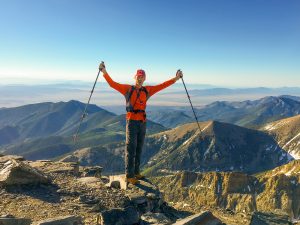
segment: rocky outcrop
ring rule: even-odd
[[[256,209],[254,195],[255,191],[254,182],[257,181],[256,178],[242,173],[234,172],[227,173],[223,172],[193,173],[195,172],[182,172],[173,176],[158,178],[155,181],[158,185],[160,189],[164,191],[164,196],[167,201],[176,202],[184,201],[189,203],[214,207],[219,207],[228,208],[234,211],[242,211],[251,212]]]
[[[290,219],[299,219],[300,207],[300,184],[299,186],[300,177],[299,172],[300,164],[298,160],[265,173],[258,175],[257,177],[235,172],[209,172],[205,173],[185,172],[180,172],[174,175],[154,178],[154,181],[163,192],[164,198],[169,202],[181,202],[190,206],[213,207],[220,207],[237,213],[239,212],[248,214],[256,211],[277,212],[288,215]]]
[[[162,224],[169,224],[187,215],[168,206],[164,201],[158,188],[148,180],[142,180],[139,184],[135,185],[129,184],[126,190],[106,186],[109,180],[108,177],[95,175],[94,177],[85,177],[84,172],[84,167],[80,169],[79,175],[75,175],[72,163],[60,162],[56,162],[46,160],[34,162],[17,162],[25,165],[33,171],[38,171],[42,174],[46,174],[51,180],[51,184],[30,186],[13,184],[9,186],[0,187],[0,212],[9,213],[17,217],[24,217],[30,219],[39,225],[67,225],[82,224],[72,217],[65,217],[69,214],[81,217],[84,224],[95,224],[96,220],[103,225],[110,224],[132,224],[140,222],[144,224],[151,224],[155,219]],[[7,163],[15,159],[10,159]]]
[[[300,160],[296,160],[291,162],[272,171],[267,172],[259,176],[258,177],[261,185],[258,193],[256,199],[257,209],[263,211],[270,211],[268,212],[280,211],[288,214],[290,218],[300,218],[300,180]]]
[[[43,173],[40,171],[32,167],[26,162],[19,161],[11,157],[11,158],[6,160],[4,163],[0,161],[0,185],[6,186],[15,185],[20,185],[41,184],[46,184],[50,182],[49,178]]]

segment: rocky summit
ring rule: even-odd
[[[0,225],[78,225],[82,224],[93,225],[113,225],[118,224],[120,225],[175,224],[201,224],[205,221],[211,224],[220,225],[225,224],[210,212],[206,211],[201,211],[191,217],[191,212],[177,210],[170,206],[163,200],[162,195],[157,186],[147,179],[141,180],[139,184],[135,185],[128,184],[125,189],[119,189],[116,184],[112,185],[109,181],[109,177],[103,176],[99,173],[100,167],[85,167],[73,162],[56,162],[48,160],[34,161],[27,161],[21,158],[10,156],[2,156],[0,159],[0,176],[1,180],[0,187]],[[19,179],[20,183],[11,182]]]

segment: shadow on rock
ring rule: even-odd
[[[40,184],[38,185],[25,185],[13,186],[9,186],[5,188],[7,192],[12,194],[19,195],[24,195],[50,203],[59,203],[61,198],[60,194],[56,191],[60,189],[59,188],[58,186],[53,184],[49,185]]]

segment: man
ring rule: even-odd
[[[110,86],[125,96],[126,100],[126,138],[125,161],[125,169],[127,182],[133,184],[137,184],[139,179],[142,179],[144,176],[140,174],[140,161],[142,149],[144,142],[146,131],[146,115],[145,111],[146,107],[146,103],[149,98],[156,93],[169,86],[173,84],[183,76],[182,71],[177,71],[176,76],[173,78],[161,84],[154,86],[143,86],[146,76],[145,71],[141,69],[137,70],[135,77],[135,85],[120,84],[112,80],[112,79],[107,72],[104,63],[101,63],[99,68],[102,72],[104,77]]]

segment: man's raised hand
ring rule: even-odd
[[[99,66],[99,70],[104,74],[106,74],[107,73],[104,62],[102,61]]]
[[[183,77],[183,74],[181,70],[177,70],[175,80],[176,78],[176,81]]]

